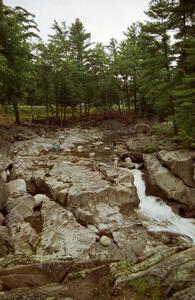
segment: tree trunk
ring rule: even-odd
[[[84,106],[84,114],[87,115],[87,107],[88,105],[85,101]]]
[[[34,104],[32,100],[31,105],[31,121],[34,122],[35,120],[35,115],[34,108]]]
[[[132,111],[131,110],[131,103],[129,93],[128,83],[126,81],[125,85],[126,97],[128,112]]]
[[[81,117],[82,119],[82,104],[83,103],[79,104],[80,119]]]
[[[87,114],[89,117],[90,113],[90,104],[88,102],[87,110]]]
[[[119,115],[121,115],[121,107],[120,102],[117,103]]]
[[[136,114],[137,112],[137,90],[136,77],[134,80],[134,110]]]
[[[46,109],[46,115],[47,123],[49,123],[49,106],[47,104]]]
[[[166,42],[166,38],[163,38],[164,47],[164,51],[165,61],[167,73],[167,79],[170,84],[171,84],[171,76],[169,64],[168,57],[168,46]],[[170,101],[171,109],[173,117],[175,116],[175,109],[174,100],[171,94],[169,97]],[[174,134],[177,134],[178,130],[176,125],[175,120],[173,120],[174,132]]]
[[[71,106],[72,115],[73,119],[75,117],[75,113],[74,106]]]
[[[63,112],[61,104],[60,107],[60,125],[62,129],[62,120]]]
[[[106,105],[106,112],[105,110],[106,115],[106,119],[110,118],[109,117],[109,113],[108,100],[108,96],[106,91],[105,103]]]
[[[21,124],[20,116],[18,107],[18,103],[16,99],[13,101],[13,105],[15,116],[15,123],[17,124]]]
[[[57,102],[56,104],[56,119],[60,118],[59,117],[59,106]]]
[[[66,121],[66,106],[64,106],[64,121]]]

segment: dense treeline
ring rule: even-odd
[[[105,46],[100,43],[94,44],[90,42],[91,34],[86,31],[81,21],[77,18],[69,28],[65,22],[59,24],[56,20],[52,26],[53,34],[49,36],[47,44],[38,37],[38,30],[34,15],[20,7],[11,8],[4,5],[0,0],[0,100],[2,104],[13,104],[17,123],[20,123],[20,117],[18,103],[26,103],[32,106],[32,119],[34,119],[34,105],[45,105],[47,113],[47,118],[54,116],[63,122],[66,118],[67,108],[74,114],[78,110],[80,115],[89,114],[91,110],[102,108],[107,115],[116,106],[121,114],[132,110],[142,115],[157,115],[162,118],[167,117],[173,121],[175,132],[193,137],[195,136],[195,7],[194,0],[151,0],[147,13],[149,22],[132,24],[125,33],[123,42],[118,43],[115,39],[111,39],[109,45]]]

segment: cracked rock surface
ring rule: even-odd
[[[128,148],[121,143],[116,151],[108,140],[111,129],[107,127],[103,128],[82,129],[76,128],[48,132],[43,130],[36,133],[23,129],[19,130],[17,138],[3,157],[0,187],[0,300],[35,299],[55,300],[59,299],[76,300],[112,300],[136,299],[134,300],[165,299],[195,299],[195,250],[190,240],[179,235],[167,232],[149,232],[137,211],[139,201],[132,174],[130,169],[134,167],[134,162],[142,161],[143,154],[130,157]],[[183,158],[179,157],[177,163],[173,163],[174,157],[162,151],[157,155],[144,155],[144,163],[148,173],[148,177],[161,191],[166,197],[194,207],[194,199],[187,189],[194,190],[193,181],[183,164]],[[143,130],[150,131],[148,126],[140,126],[138,134],[142,136]],[[185,154],[187,163],[190,167],[194,158]],[[116,155],[121,162],[116,164]],[[179,169],[182,164],[183,171]]]

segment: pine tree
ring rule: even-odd
[[[128,28],[126,34],[125,32],[126,40],[121,43],[121,48],[120,52],[121,60],[121,72],[124,82],[124,88],[125,86],[127,104],[130,111],[130,103],[132,98],[133,100],[135,113],[139,112],[138,111],[138,96],[139,90],[138,85],[139,63],[139,43],[138,45],[141,24],[139,23],[134,23],[129,27]]]
[[[6,41],[7,35],[7,24],[6,20],[5,11],[4,13],[5,8],[3,4],[2,0],[0,0],[0,29],[1,27],[0,34],[0,101],[3,103],[5,103],[5,79],[7,75],[8,77],[8,72],[9,72],[7,64],[7,60],[5,56]]]
[[[142,31],[141,45],[143,53],[141,77],[142,87],[141,86],[142,95],[150,109],[162,116],[175,115],[175,105],[172,93],[172,88],[173,82],[172,77],[172,66],[173,58],[169,35],[171,10],[172,7],[169,0],[151,0],[147,14],[152,19],[143,26]]]
[[[176,121],[180,130],[180,134],[187,134],[195,138],[195,5],[194,1],[187,0],[185,1],[181,0],[179,1],[174,1],[174,7],[172,12],[173,28],[178,30],[175,36],[176,41],[175,46],[175,52],[177,60],[177,67],[175,71],[175,87],[174,94],[177,100]]]
[[[3,30],[1,34],[1,55],[3,55],[4,64],[6,60],[8,73],[4,81],[4,86],[5,96],[8,102],[12,103],[15,113],[16,123],[20,123],[20,116],[19,111],[18,104],[23,98],[26,92],[28,73],[30,69],[31,54],[31,50],[30,39],[33,37],[38,37],[34,30],[38,28],[34,20],[34,16],[21,7],[16,7],[13,9],[3,5],[2,6],[2,1],[0,7],[1,22],[3,22]]]
[[[86,32],[86,31],[82,22],[78,19],[76,19],[74,23],[70,26],[69,33],[70,55],[71,60],[73,61],[75,66],[74,71],[74,79],[75,93],[74,104],[76,104],[76,101],[80,106],[80,115],[82,115],[82,104],[83,102],[87,103],[86,94],[86,80],[85,76],[87,71],[87,63],[89,51],[91,34]]]

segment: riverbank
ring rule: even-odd
[[[66,297],[77,300],[106,299],[149,299],[175,299],[179,297],[183,299],[192,299],[194,282],[193,273],[195,260],[194,253],[194,220],[191,216],[187,219],[180,216],[182,207],[182,214],[188,216],[188,206],[195,204],[190,193],[193,193],[193,153],[186,150],[178,150],[178,145],[168,139],[164,141],[151,125],[140,123],[127,126],[116,121],[104,121],[100,126],[84,128],[76,127],[64,129],[56,128],[51,129],[42,127],[35,128],[11,127],[3,130],[7,135],[2,142],[1,153],[1,187],[7,191],[7,197],[1,198],[1,243],[0,278],[2,299],[35,299],[62,299]],[[162,172],[156,174],[150,162],[165,160],[165,155],[171,154],[175,165],[182,163],[192,167],[182,168],[185,172],[175,174],[172,167],[167,166],[164,174],[165,163],[156,169]],[[155,193],[163,194],[162,201],[145,195],[144,184],[141,171],[145,173],[149,182],[155,183]],[[182,152],[188,153],[186,160],[180,157]],[[177,182],[183,189],[177,194]],[[81,290],[81,294],[77,292],[76,286]],[[177,160],[173,158],[173,153],[177,155]],[[169,185],[170,177],[174,185]],[[183,274],[180,266],[186,270]],[[172,196],[177,197],[174,202]],[[171,197],[166,197],[170,193]]]

